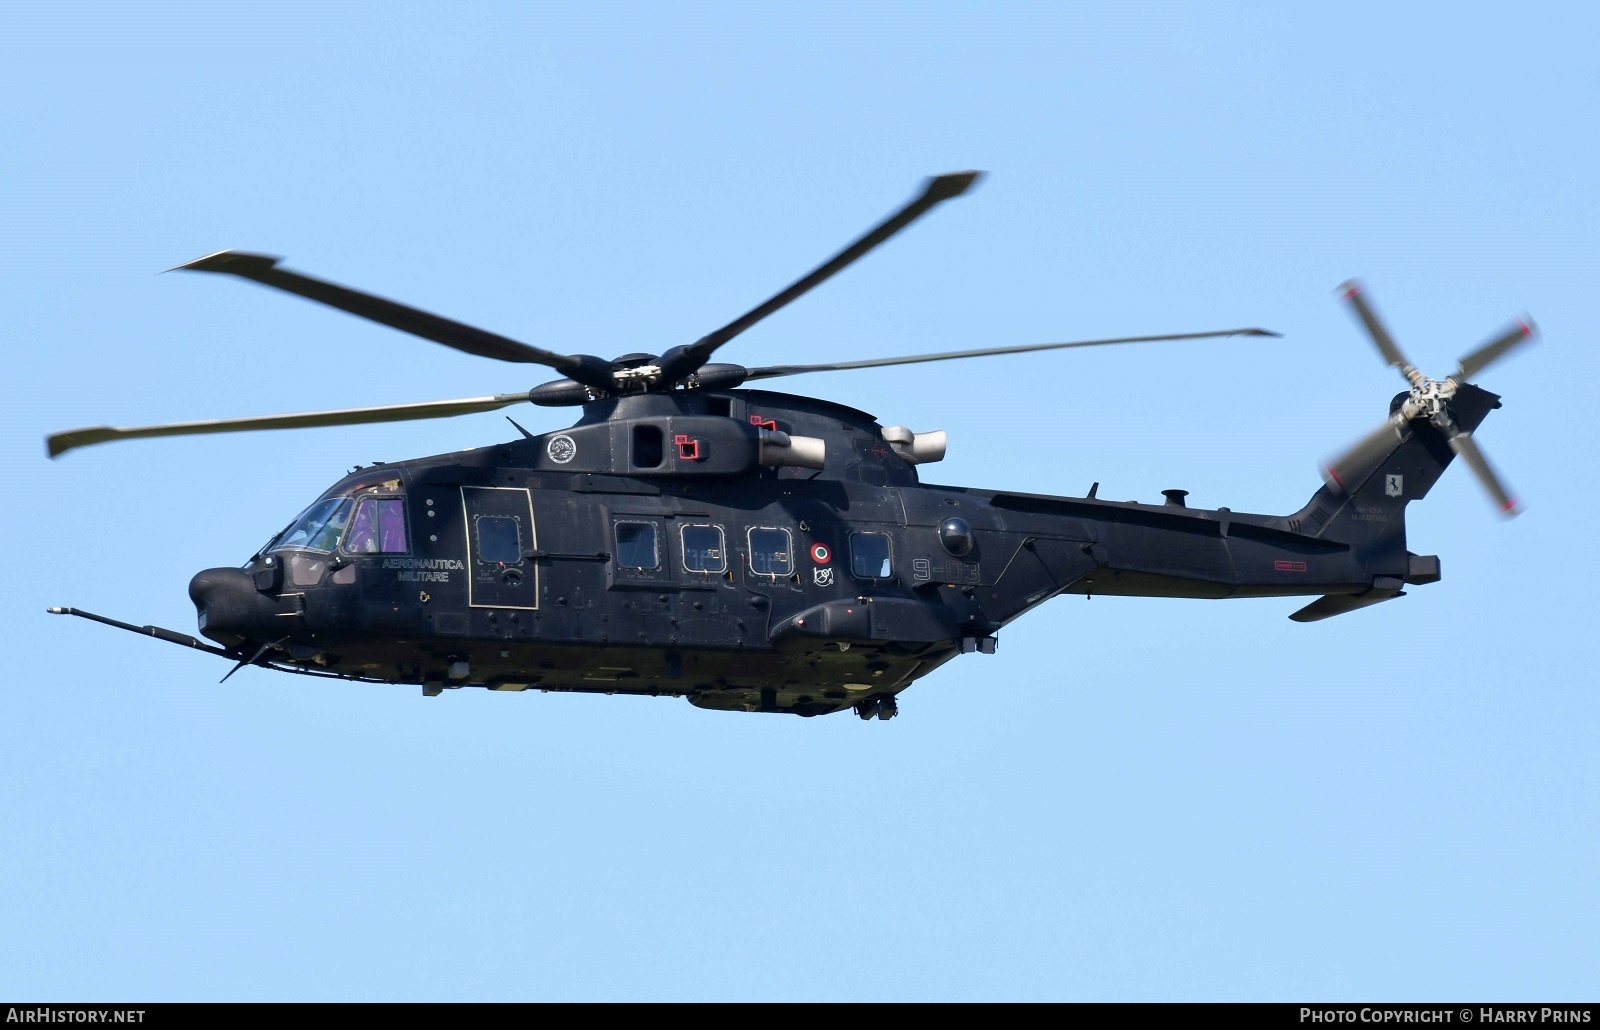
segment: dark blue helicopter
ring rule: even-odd
[[[1064,342],[822,364],[751,367],[710,361],[721,346],[849,265],[939,203],[968,191],[978,172],[930,178],[914,199],[825,263],[746,314],[690,344],[614,358],[559,354],[280,267],[276,258],[227,250],[179,267],[252,279],[481,357],[549,367],[565,377],[519,393],[426,403],[130,428],[93,427],[50,435],[49,455],[113,439],[398,421],[489,411],[524,402],[583,409],[571,427],[487,447],[357,469],[333,485],[240,566],[200,571],[189,585],[204,640],[160,627],[137,626],[68,607],[51,609],[203,650],[245,665],[318,676],[419,686],[426,696],[465,686],[684,697],[701,708],[820,715],[851,709],[864,719],[894,717],[900,692],[962,653],[994,653],[999,629],[1054,596],[1315,597],[1289,617],[1310,622],[1381,602],[1440,578],[1439,559],[1407,550],[1404,514],[1459,454],[1507,515],[1517,508],[1472,437],[1499,399],[1467,381],[1534,333],[1524,319],[1473,352],[1444,380],[1428,380],[1405,359],[1356,284],[1344,291],[1385,359],[1409,380],[1386,421],[1325,469],[1325,484],[1294,514],[1263,515],[1191,508],[1177,489],[1160,505],[972,489],[922,483],[919,467],[944,457],[944,435],[879,424],[870,414],[824,400],[746,388],[747,383],[799,374],[1112,344],[1278,334],[1256,329]]]

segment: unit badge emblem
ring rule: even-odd
[[[551,460],[560,464],[568,463],[575,457],[577,448],[572,438],[566,435],[558,435],[550,440],[547,446],[547,453]]]

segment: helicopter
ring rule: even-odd
[[[982,173],[960,172],[928,178],[914,197],[840,252],[747,313],[691,343],[612,359],[553,352],[283,267],[278,257],[222,250],[177,269],[237,277],[300,296],[482,358],[548,367],[562,377],[521,392],[453,400],[125,428],[94,426],[47,436],[50,458],[84,446],[134,438],[388,422],[486,412],[524,403],[582,409],[572,426],[516,438],[493,446],[354,468],[238,566],[201,570],[188,584],[202,638],[62,606],[47,609],[204,651],[233,662],[223,681],[248,666],[351,681],[418,686],[425,697],[464,687],[680,697],[703,709],[817,716],[853,710],[863,720],[895,718],[900,693],[960,655],[996,653],[999,630],[1055,596],[1314,597],[1288,617],[1312,623],[1390,600],[1441,578],[1439,557],[1408,551],[1404,513],[1460,455],[1506,516],[1520,510],[1472,435],[1501,399],[1468,381],[1536,333],[1526,317],[1465,356],[1447,378],[1428,379],[1402,353],[1355,280],[1340,289],[1384,359],[1407,379],[1386,420],[1325,466],[1322,486],[1293,514],[1269,515],[1189,507],[1184,490],[1165,490],[1163,504],[1070,497],[923,483],[919,469],[944,458],[946,434],[880,424],[871,414],[827,400],[746,386],[793,375],[1093,346],[1279,334],[1260,328],[1035,344],[838,362],[750,367],[711,360],[720,348],[888,240],[938,204],[967,193]]]

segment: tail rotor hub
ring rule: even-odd
[[[1401,412],[1406,419],[1412,421],[1425,419],[1439,422],[1447,418],[1447,406],[1454,396],[1458,385],[1453,379],[1433,380],[1418,374],[1409,396],[1402,405]]]

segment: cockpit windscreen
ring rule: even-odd
[[[324,551],[333,551],[349,518],[353,504],[349,497],[336,497],[318,501],[299,516],[283,534],[269,546],[274,550],[287,548]]]

